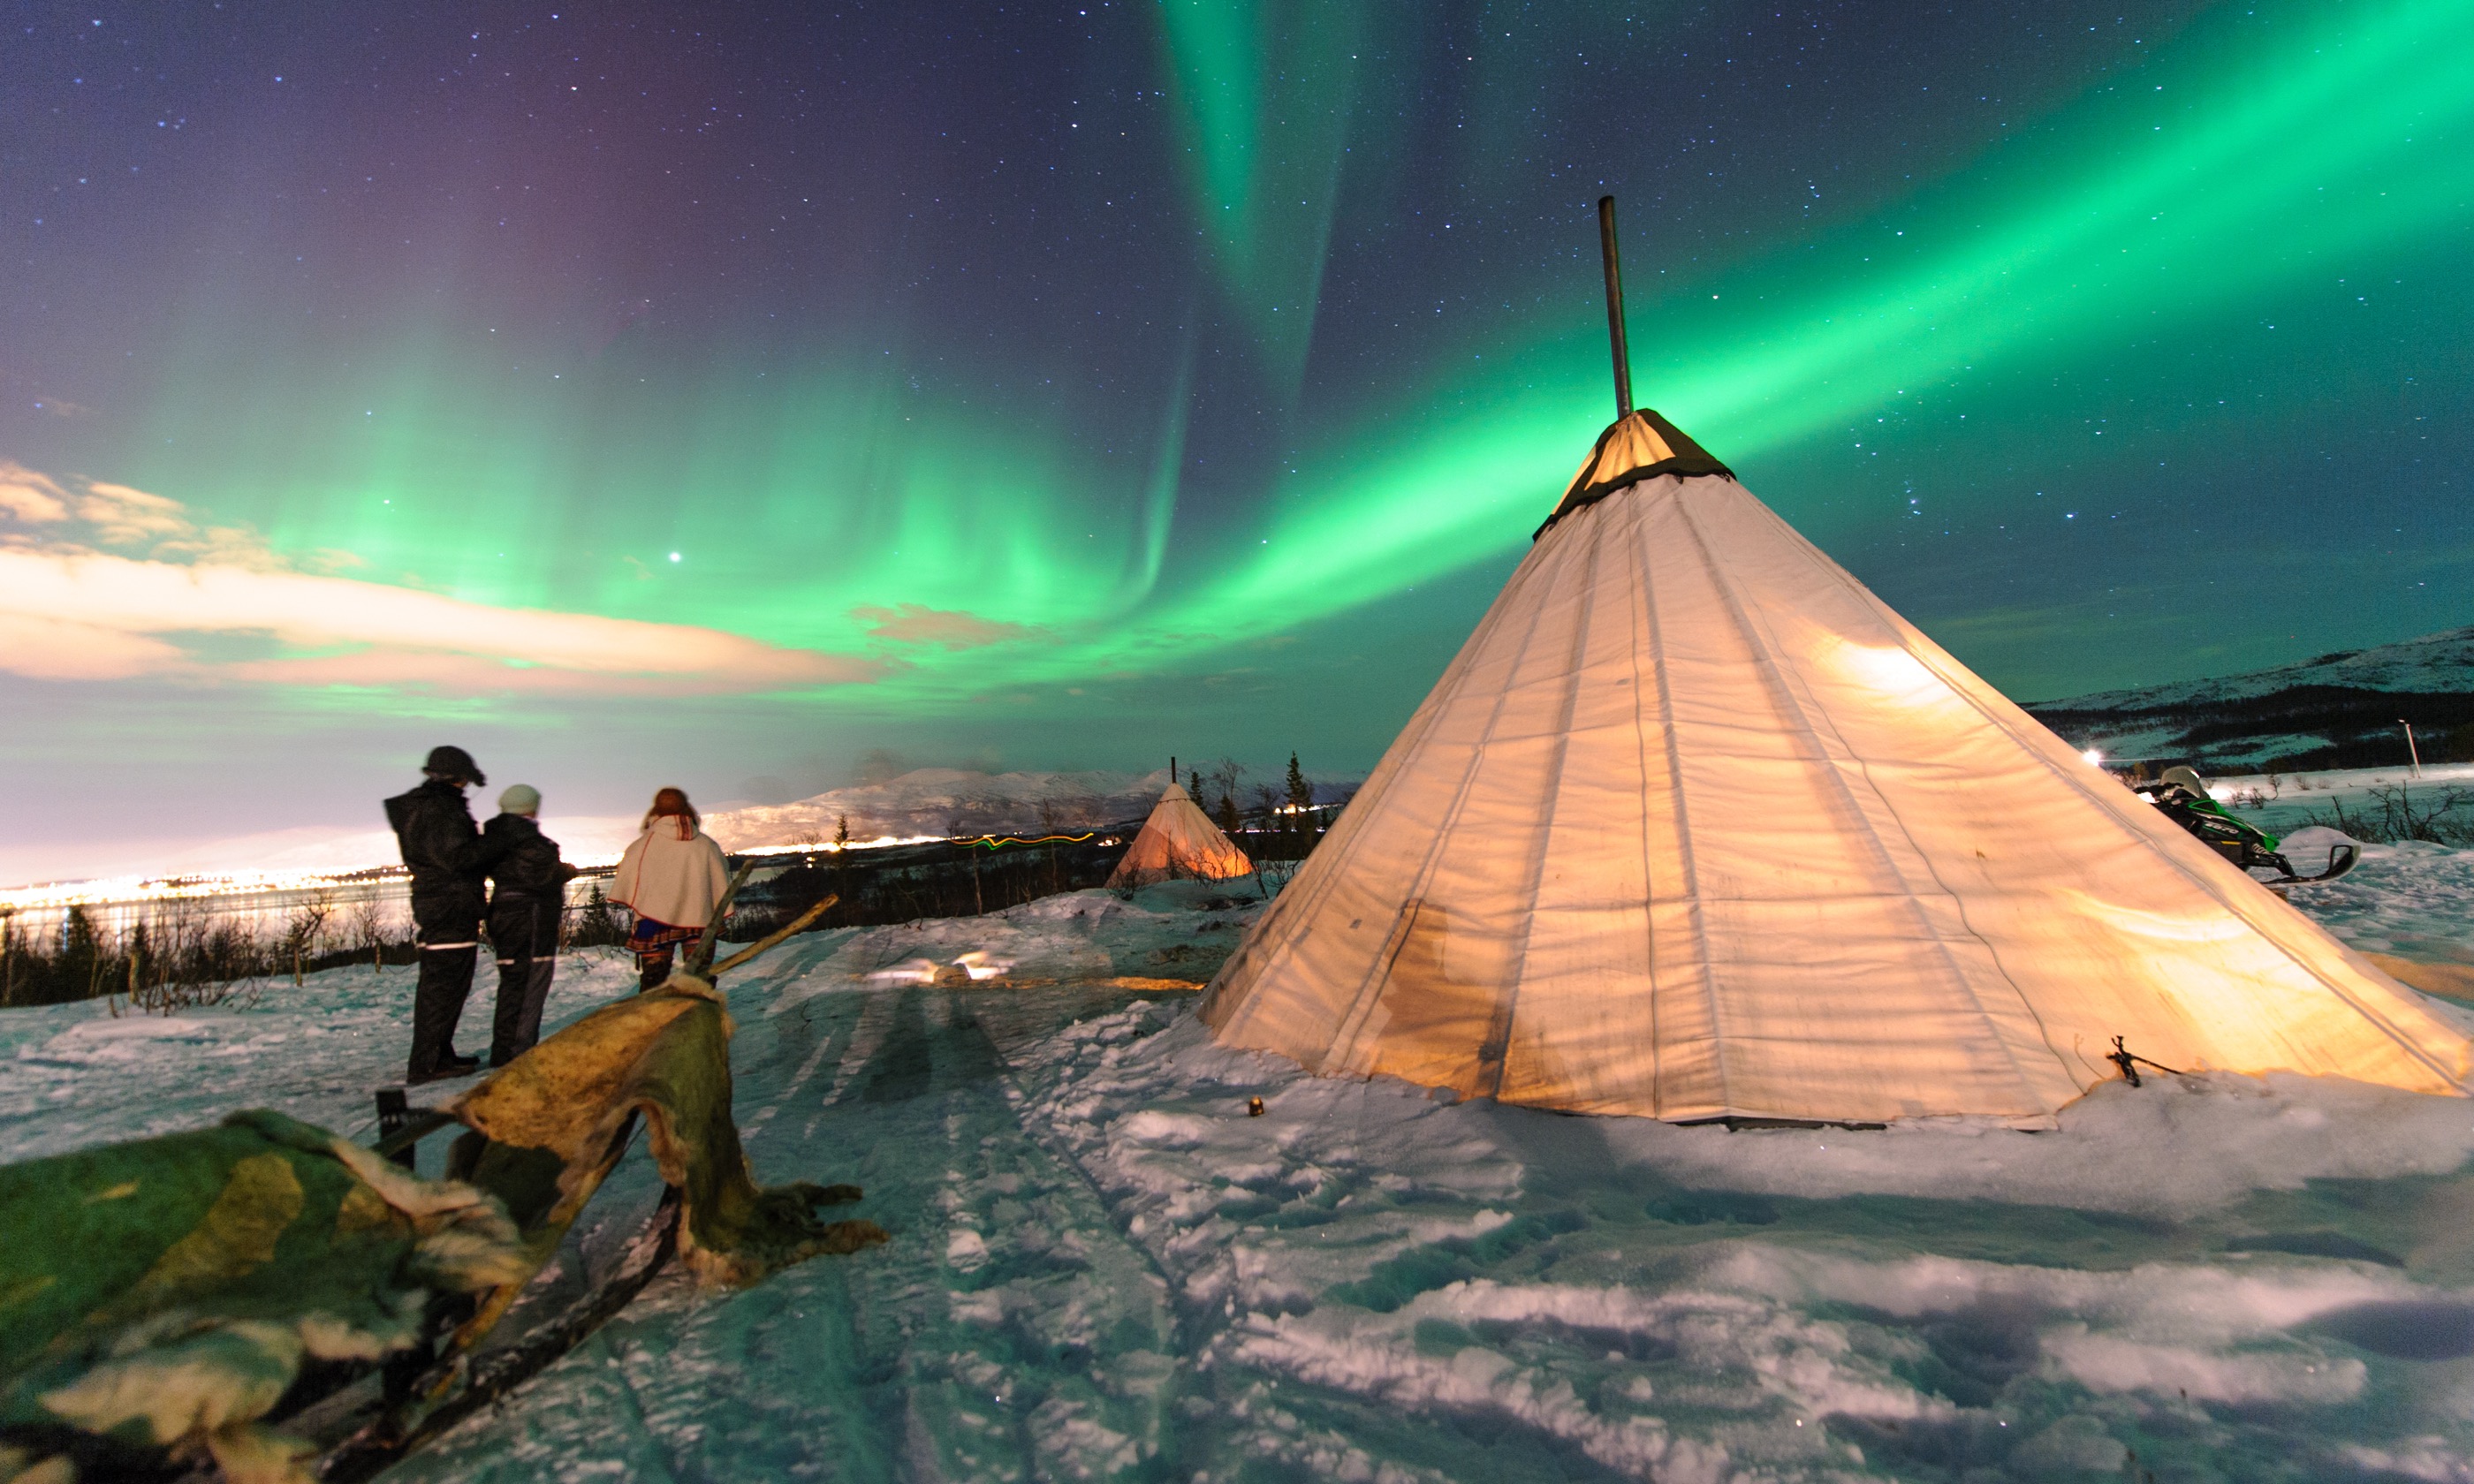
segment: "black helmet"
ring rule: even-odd
[[[454,780],[478,785],[486,785],[486,777],[473,757],[459,747],[441,746],[431,750],[424,766],[426,773]]]

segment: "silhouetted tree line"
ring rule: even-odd
[[[330,910],[315,903],[271,934],[256,925],[255,919],[219,913],[205,899],[173,903],[114,936],[100,932],[85,906],[71,906],[54,930],[30,932],[12,922],[0,947],[0,1005],[31,1006],[121,994],[139,1010],[159,1011],[217,1003],[250,984],[371,960],[369,948],[333,945],[325,932]],[[376,951],[391,962],[410,963],[414,953],[408,938],[379,945]]]
[[[31,1006],[119,995],[142,1011],[160,1012],[217,1003],[252,985],[355,965],[413,966],[419,955],[407,925],[391,929],[378,902],[367,898],[343,908],[325,893],[312,893],[272,928],[259,912],[219,909],[210,898],[166,901],[120,934],[102,932],[88,907],[74,904],[56,922],[36,927],[0,916],[0,1006]],[[563,946],[614,945],[625,942],[629,924],[622,912],[608,903],[597,881],[584,902],[569,906],[562,941]]]
[[[1191,790],[1199,802],[1212,799],[1205,806],[1216,824],[1253,858],[1266,862],[1301,862],[1320,842],[1347,802],[1348,796],[1319,801],[1315,787],[1305,777],[1294,752],[1279,782],[1250,782],[1243,766],[1224,758],[1210,774],[1196,773]]]
[[[946,842],[847,853],[826,852],[800,857],[787,871],[741,894],[741,908],[730,925],[732,940],[758,938],[829,892],[840,898],[810,930],[900,922],[924,918],[976,915],[998,911],[1049,896],[1104,885],[1139,824],[1095,832],[1092,839],[993,847],[974,842]]]

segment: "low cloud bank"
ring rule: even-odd
[[[775,645],[713,629],[490,605],[340,574],[358,561],[347,553],[287,558],[243,527],[200,527],[178,501],[120,486],[60,480],[0,461],[0,670],[44,681],[109,681],[148,678],[290,684],[401,687],[458,692],[687,693],[764,690],[872,682],[886,673],[884,661]],[[230,654],[235,636],[268,641],[257,653]]]

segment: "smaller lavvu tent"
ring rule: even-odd
[[[1201,809],[1182,787],[1172,780],[1110,878],[1109,887],[1140,887],[1170,879],[1225,879],[1251,874],[1253,864]]]

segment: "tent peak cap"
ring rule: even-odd
[[[1732,470],[1655,410],[1640,406],[1610,424],[1601,434],[1552,514],[1532,538],[1536,539],[1569,514],[1641,481],[1666,474],[1683,478],[1709,474],[1734,480]]]

